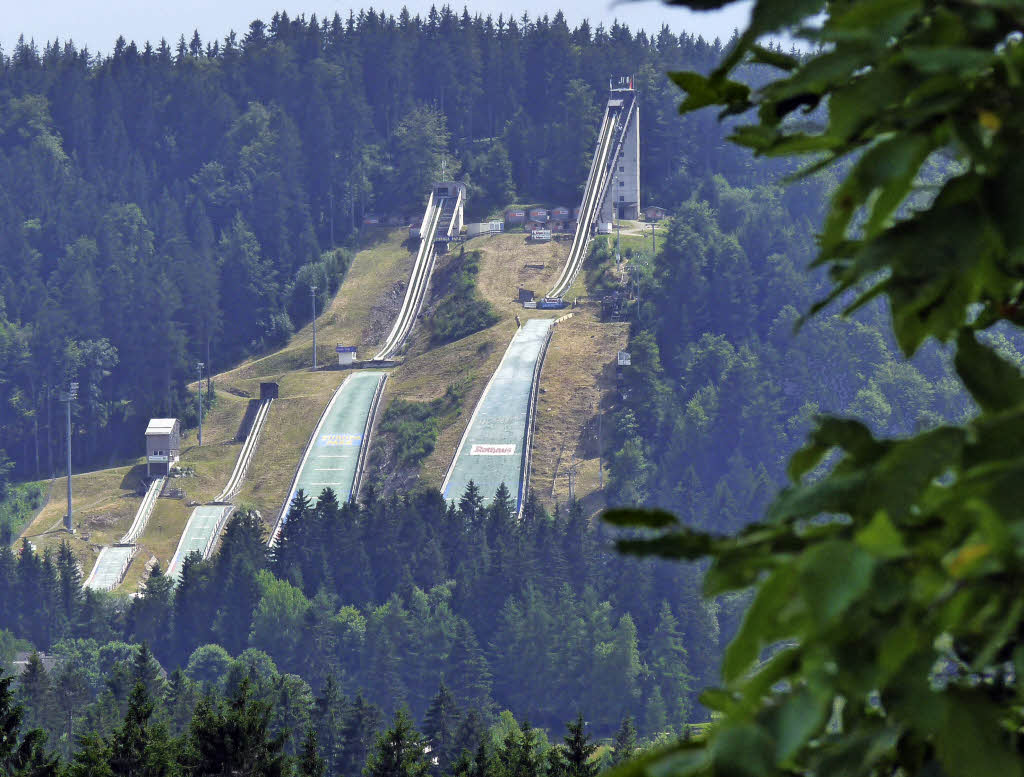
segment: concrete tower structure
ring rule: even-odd
[[[639,109],[632,75],[611,79],[608,110],[618,110],[620,117],[617,128],[618,136],[615,140],[615,150],[612,160],[608,186],[603,198],[598,220],[604,224],[619,219],[639,219],[640,201],[639,140]]]

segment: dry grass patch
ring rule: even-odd
[[[441,429],[434,451],[424,460],[419,477],[420,481],[427,486],[439,488],[474,409],[516,330],[514,321],[504,320],[496,325],[407,361],[393,371],[386,387],[384,400],[389,403],[393,397],[422,402],[440,398],[451,384],[468,383],[459,413],[447,426]]]
[[[143,464],[137,464],[76,474],[73,477],[73,518],[77,535],[70,537],[62,531],[63,517],[66,511],[66,478],[55,479],[49,500],[21,535],[28,538],[40,549],[58,545],[62,539],[70,539],[85,568],[90,569],[92,564],[86,565],[86,558],[95,558],[96,550],[87,551],[89,545],[101,546],[118,540],[130,526],[141,499],[135,491],[146,471]]]
[[[404,228],[373,228],[366,233],[367,246],[356,254],[338,292],[317,320],[318,363],[329,364],[335,360],[334,346],[339,343],[360,345],[359,357],[365,359],[373,356],[377,343],[361,343],[365,325],[376,302],[391,289],[396,282],[407,282],[415,254],[411,253],[406,242],[409,232]],[[311,363],[312,325],[308,324],[292,336],[287,346],[276,352],[249,360],[217,377],[217,382],[257,378],[308,367]]]
[[[517,300],[519,287],[531,289],[540,297],[545,295],[555,283],[568,258],[570,242],[531,243],[524,233],[511,232],[493,236],[476,238],[466,243],[466,250],[480,250],[482,255],[477,285],[480,295],[492,304],[499,315],[510,318],[517,314],[522,318],[538,315],[549,316],[551,312],[524,310]]]
[[[531,470],[531,485],[543,503],[552,508],[557,503],[566,504],[569,494],[569,471],[576,467],[576,498],[581,501],[588,514],[594,514],[604,507],[598,464],[598,435],[607,440],[612,430],[602,428],[600,423],[611,404],[615,387],[615,354],[627,346],[629,325],[625,323],[601,323],[596,317],[594,308],[576,309],[574,316],[555,328],[541,372]]]
[[[268,525],[273,525],[284,501],[305,447],[331,397],[349,372],[333,370],[314,373],[309,371],[275,376],[280,388],[279,398],[272,404],[258,445],[241,491],[234,500],[236,505],[253,507],[259,511]]]

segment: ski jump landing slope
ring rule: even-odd
[[[301,489],[310,498],[315,501],[327,486],[333,489],[340,503],[349,500],[357,490],[363,451],[369,442],[368,437],[374,411],[387,375],[381,371],[360,370],[348,376],[333,396],[311,438],[290,490],[271,538],[271,545],[275,542],[297,491]]]
[[[517,502],[517,512],[521,509],[528,473],[530,432],[532,425],[533,395],[541,361],[554,323],[554,319],[530,319],[518,330],[479,401],[442,485],[442,492],[445,500],[458,500],[471,480],[475,483],[486,503],[490,503],[500,484],[504,483]]]

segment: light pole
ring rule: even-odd
[[[203,416],[202,395],[202,371],[204,367],[204,362],[197,362],[197,367],[199,378],[197,385],[198,420],[198,444],[200,448],[202,445],[202,420]]]
[[[65,528],[69,533],[73,532],[72,513],[72,473],[71,450],[71,405],[73,401],[77,399],[77,394],[79,386],[78,382],[70,382],[68,393],[62,394],[61,398],[66,404],[67,432],[67,511],[65,518]]]
[[[311,292],[312,309],[313,345],[313,370],[317,370],[317,341],[316,318],[316,296],[317,286],[312,284],[310,288]]]

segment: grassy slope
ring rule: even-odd
[[[218,401],[204,419],[204,447],[197,448],[195,429],[183,434],[181,466],[195,469],[195,477],[176,478],[171,484],[186,491],[185,500],[161,499],[140,541],[140,549],[121,588],[134,590],[147,560],[154,556],[166,567],[194,504],[210,501],[221,491],[230,474],[242,444],[234,441],[251,397],[258,397],[260,380],[274,380],[280,383],[280,398],[273,406],[244,487],[236,502],[257,507],[269,522],[276,516],[302,451],[325,405],[347,373],[335,370],[313,373],[303,369],[309,365],[313,329],[306,325],[281,351],[249,360],[214,378]],[[363,321],[377,298],[398,281],[407,279],[411,258],[402,243],[406,231],[381,229],[368,233],[368,248],[358,253],[339,293],[318,320],[318,354],[322,364],[332,362],[334,342],[359,342]],[[73,478],[75,522],[80,532],[70,541],[87,574],[101,546],[117,541],[128,528],[141,501],[135,490],[146,469],[142,458],[122,467],[77,474]],[[64,511],[65,479],[55,481],[51,499],[24,533],[40,548],[57,544],[68,536],[58,531]]]
[[[268,525],[275,520],[304,447],[324,407],[347,373],[336,370],[308,372],[313,329],[306,325],[280,351],[248,360],[214,378],[219,400],[204,420],[204,447],[198,449],[194,429],[183,435],[181,466],[194,468],[196,476],[176,479],[171,484],[186,491],[185,500],[161,499],[140,542],[140,550],[127,575],[123,590],[136,588],[146,561],[155,556],[166,567],[194,504],[210,501],[227,481],[241,445],[234,441],[251,397],[258,397],[260,380],[278,381],[281,398],[274,403],[237,504],[259,509]],[[392,371],[385,397],[427,401],[441,396],[450,384],[462,381],[469,384],[460,415],[441,431],[436,448],[424,462],[420,476],[424,485],[439,486],[480,395],[515,331],[514,317],[553,316],[551,311],[525,311],[515,300],[520,285],[542,295],[551,287],[566,258],[567,242],[532,245],[521,232],[469,240],[466,248],[482,250],[478,290],[502,318],[495,326],[431,351],[423,327],[415,328],[405,363]],[[592,429],[595,403],[606,403],[614,382],[613,354],[626,342],[626,325],[598,323],[590,310],[582,310],[555,331],[541,380],[542,393],[538,408],[538,444],[534,450],[534,487],[547,504],[567,499],[567,461],[573,457],[580,463],[576,494],[592,512],[602,506],[597,490],[597,461]],[[403,230],[381,229],[367,233],[366,247],[357,254],[340,291],[318,319],[318,356],[321,364],[331,364],[335,342],[360,344],[360,358],[370,358],[376,342],[362,343],[366,321],[377,302],[407,280],[412,261]],[[117,541],[130,524],[141,499],[135,490],[146,468],[141,457],[133,465],[74,475],[74,516],[80,532],[71,542],[86,571],[90,570],[100,546]],[[66,535],[58,531],[63,513],[64,479],[55,480],[51,499],[25,532],[40,548],[59,543]],[[560,458],[558,479],[554,479],[555,464]]]

